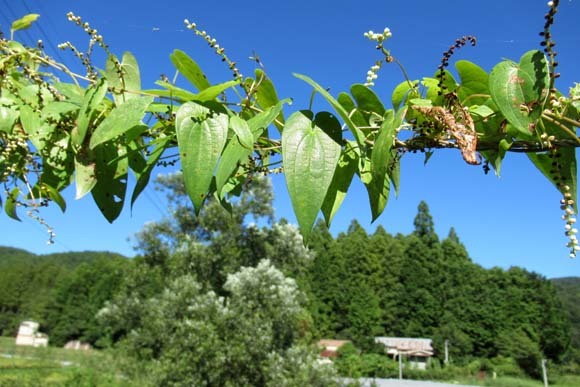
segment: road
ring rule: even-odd
[[[444,387],[478,387],[476,386],[472,386],[456,384],[425,381],[408,380],[390,379],[359,379],[359,382],[361,382],[363,387],[370,387],[374,386],[381,387]]]

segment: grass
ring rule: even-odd
[[[24,346],[16,346],[13,338],[0,337],[0,387],[9,386],[122,386],[128,386],[132,384],[119,373],[116,366],[117,362],[113,355],[109,353],[95,350],[87,351],[78,351],[52,347],[44,348],[36,348]]]
[[[495,387],[543,387],[544,385],[543,381],[541,381],[530,379],[504,376],[502,377],[497,377],[496,379],[488,378],[484,380],[479,380],[476,378],[462,378],[452,381],[462,384],[478,386]],[[549,384],[552,387],[580,387],[580,375],[562,375],[560,376],[550,377]]]

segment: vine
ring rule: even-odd
[[[90,193],[106,219],[112,222],[120,215],[127,193],[127,177],[130,170],[137,178],[130,199],[132,205],[146,186],[155,166],[181,163],[187,191],[197,213],[210,195],[228,209],[229,202],[255,173],[284,173],[292,203],[301,231],[306,239],[320,211],[329,224],[345,197],[352,180],[357,175],[367,189],[373,220],[383,212],[391,191],[400,187],[400,161],[406,154],[420,152],[429,155],[438,148],[458,148],[466,163],[498,171],[507,152],[525,152],[531,161],[562,194],[561,205],[571,257],[580,249],[574,228],[577,196],[575,148],[580,145],[576,130],[579,126],[580,87],[577,83],[566,96],[555,88],[558,62],[551,30],[560,2],[549,1],[539,48],[525,52],[517,62],[505,60],[497,64],[489,73],[470,61],[455,61],[457,80],[449,69],[454,52],[467,45],[476,46],[475,36],[462,36],[445,51],[435,75],[417,80],[410,79],[403,66],[386,46],[393,33],[387,28],[378,34],[370,30],[363,35],[375,43],[380,56],[367,72],[365,84],[353,84],[349,90],[334,96],[308,76],[295,74],[328,102],[335,112],[299,110],[286,117],[282,108],[292,100],[280,99],[257,54],[251,58],[257,66],[252,76],[244,76],[215,38],[186,19],[185,27],[204,40],[232,74],[231,80],[211,85],[198,63],[181,50],[174,50],[170,58],[178,73],[191,84],[192,90],[178,86],[176,80],[163,75],[154,89],[142,89],[138,61],[129,51],[117,59],[96,29],[71,12],[66,18],[84,30],[90,39],[86,52],[65,41],[59,48],[73,52],[87,72],[78,75],[45,53],[42,43],[30,48],[13,39],[14,33],[31,25],[39,15],[27,15],[13,23],[10,39],[0,38],[0,182],[4,189],[0,202],[8,216],[18,220],[17,207],[28,207],[28,214],[47,227],[51,241],[55,233],[38,214],[38,209],[54,201],[64,211],[67,205],[60,192],[74,182],[77,199]],[[394,62],[400,69],[404,79],[393,91],[389,110],[372,89],[381,69]],[[108,58],[101,69],[92,62],[94,48],[103,49]]]

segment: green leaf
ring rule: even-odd
[[[235,134],[240,144],[245,148],[253,150],[254,141],[254,137],[247,122],[239,117],[237,116],[232,116],[230,119],[230,123],[231,127]]]
[[[485,105],[472,105],[469,107],[469,111],[471,114],[475,114],[483,118],[489,117],[490,116],[495,113],[489,106]]]
[[[59,192],[58,190],[51,186],[46,184],[42,186],[45,190],[51,200],[57,204],[63,213],[66,211],[66,202],[65,200]]]
[[[197,95],[187,90],[175,86],[170,83],[162,81],[157,81],[154,83],[165,88],[168,90],[158,90],[152,89],[144,90],[145,93],[158,95],[158,96],[170,98],[176,98],[184,102],[196,100]]]
[[[117,92],[112,94],[116,104],[119,105],[133,98],[139,98],[139,94],[136,93],[141,91],[141,87],[140,70],[135,57],[129,52],[125,52],[123,55],[122,62],[117,64],[118,60],[114,55],[109,55],[106,63],[105,76],[109,82],[110,86],[114,88]],[[121,77],[119,73],[119,65],[122,73]]]
[[[560,148],[552,153],[528,153],[527,155],[533,163],[544,175],[563,195],[568,191],[574,201],[574,209],[577,213],[577,166],[575,148]],[[552,173],[558,168],[559,173]],[[564,188],[565,186],[569,187],[569,191]]]
[[[292,204],[302,233],[306,241],[309,235],[318,213],[322,205],[331,182],[340,156],[341,148],[333,139],[311,121],[304,112],[297,112],[288,118],[285,128],[282,134],[282,150],[286,181]]]
[[[89,154],[80,153],[75,158],[75,173],[76,193],[75,198],[79,199],[83,197],[93,189],[97,182],[96,173],[96,164],[92,152]]]
[[[368,125],[368,122],[363,113],[358,110],[353,100],[350,95],[344,92],[338,94],[337,100],[342,107],[343,107],[350,117],[354,125],[358,127],[363,127]]]
[[[548,95],[549,81],[548,65],[545,57],[541,51],[533,50],[523,55],[519,64],[509,61],[502,62],[495,66],[490,74],[489,83],[490,92],[493,100],[507,120],[518,130],[518,134],[525,138],[532,136],[536,133],[535,124],[541,113]]]
[[[372,173],[372,162],[367,155],[363,158],[359,159],[359,173],[361,180],[365,185],[369,199],[372,216],[372,221],[376,220],[381,214],[386,206],[390,192],[390,179],[386,176],[382,179],[374,179]]]
[[[175,123],[180,156],[186,190],[193,203],[196,213],[200,211],[202,204],[207,196],[218,161],[227,140],[228,128],[228,117],[224,114],[216,114],[205,107],[196,103],[191,102],[183,104],[177,111]]]
[[[203,90],[197,94],[194,100],[202,102],[212,101],[216,98],[222,93],[228,89],[238,85],[241,82],[238,80],[228,81],[223,83],[211,86]]]
[[[320,85],[310,78],[304,75],[293,73],[294,76],[304,81],[310,85],[325,98],[330,105],[335,109],[338,114],[343,120],[352,132],[359,146],[364,146],[364,142],[365,138],[361,130],[354,124],[349,115],[349,114],[337,100],[333,97],[323,88]]]
[[[254,141],[258,140],[255,134],[259,129],[261,136],[262,129],[266,129],[280,114],[282,110],[284,104],[291,104],[291,99],[283,99],[275,105],[270,107],[262,112],[249,119],[247,122],[250,129],[254,135]]]
[[[255,69],[255,78],[258,85],[256,96],[257,101],[261,108],[264,110],[278,104],[279,100],[276,90],[272,82],[260,68]],[[275,124],[279,130],[283,130],[283,124],[285,120],[283,115],[281,112],[277,118],[280,123],[275,123]]]
[[[408,97],[417,97],[418,93],[414,92],[417,88],[413,86],[418,84],[419,80],[415,80],[410,82],[406,80],[395,87],[395,89],[393,90],[391,98],[394,110],[398,110],[404,102]]]
[[[358,155],[354,150],[357,145],[347,141],[347,147],[342,151],[334,174],[321,208],[323,214],[327,225],[329,226],[333,218],[340,207],[346,195],[358,167]]]
[[[18,221],[21,221],[16,212],[18,196],[20,193],[20,191],[18,187],[16,187],[12,189],[12,191],[8,194],[7,195],[6,202],[4,208],[6,214],[11,218]]]
[[[13,32],[29,28],[33,22],[34,22],[41,16],[38,14],[27,14],[21,18],[14,21],[11,26],[11,30],[12,34]]]
[[[20,107],[20,117],[22,126],[28,135],[30,140],[35,147],[39,150],[43,149],[50,134],[54,129],[54,127],[48,124],[29,106],[25,105]]]
[[[391,152],[396,132],[396,128],[394,124],[394,114],[392,110],[389,110],[378,133],[372,150],[371,161],[371,172],[373,180],[382,180],[386,178],[392,156]]]
[[[91,122],[94,113],[97,109],[99,105],[103,100],[107,92],[108,86],[107,79],[101,78],[97,83],[86,89],[82,104],[79,111],[77,119],[77,124],[75,129],[73,129],[71,136],[72,143],[77,146],[81,146],[85,139],[86,134]]]
[[[126,193],[128,168],[128,160],[126,156],[126,148],[113,143],[105,143],[95,148],[94,152],[96,163],[96,178],[97,182],[91,191],[93,198],[99,209],[106,219],[111,223],[119,216],[122,210]]]
[[[16,111],[10,108],[5,106],[0,106],[0,131],[8,133],[11,133],[15,122],[20,114]]]
[[[184,52],[176,49],[170,56],[172,62],[176,68],[190,83],[196,87],[198,91],[205,90],[211,86],[205,75],[197,63]]]
[[[361,111],[368,114],[373,114],[381,117],[385,114],[385,109],[382,103],[378,97],[373,90],[368,87],[361,84],[353,84],[350,89],[351,93],[355,100],[357,104],[357,108]]]
[[[135,126],[141,124],[141,121],[150,103],[153,101],[153,97],[138,97],[127,101],[114,109],[100,124],[94,131],[90,140],[90,148],[93,149],[98,145],[110,140],[126,132]]]
[[[489,77],[486,71],[474,63],[464,60],[460,60],[456,62],[455,66],[459,75],[461,83],[457,92],[461,103],[467,106],[476,105],[483,105],[489,97]]]
[[[157,162],[165,150],[167,146],[171,141],[172,137],[167,136],[155,141],[155,147],[151,152],[144,168],[138,170],[131,168],[134,170],[137,180],[135,187],[132,194],[131,201],[131,209],[138,197],[146,187],[150,179],[150,176]],[[149,144],[153,146],[154,144]]]

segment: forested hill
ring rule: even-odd
[[[0,247],[0,335],[14,336],[21,321],[27,319],[33,319],[40,322],[44,328],[48,327],[52,328],[52,339],[70,335],[70,329],[79,329],[78,317],[88,313],[89,320],[94,320],[94,315],[106,300],[111,297],[117,283],[122,276],[122,269],[132,261],[117,253],[88,251],[80,252],[55,253],[44,255],[37,255],[24,250],[10,247]],[[92,332],[94,338],[99,332]],[[88,325],[83,321],[84,326]]]
[[[52,263],[70,268],[73,268],[83,263],[87,263],[99,258],[126,258],[120,254],[104,251],[92,251],[70,252],[45,254],[41,255],[34,254],[25,250],[12,247],[0,246],[0,266],[9,266],[17,264],[29,264]]]
[[[567,313],[571,323],[572,330],[571,334],[572,342],[572,346],[580,351],[580,277],[566,277],[562,278],[551,279],[556,288],[560,299]]]

